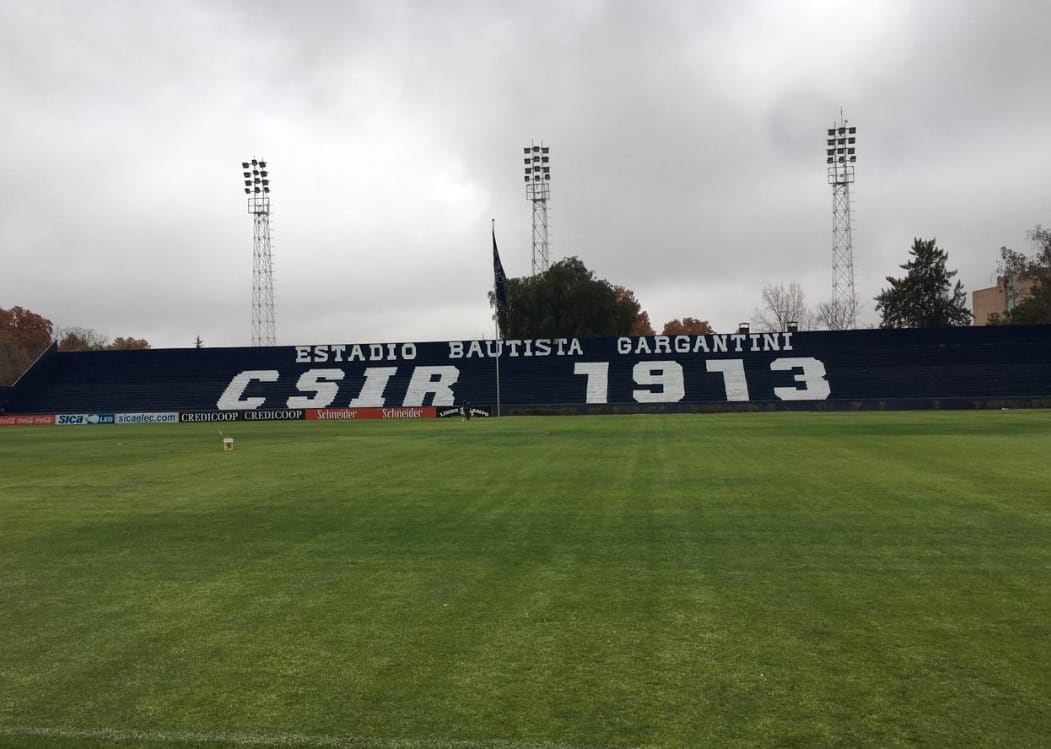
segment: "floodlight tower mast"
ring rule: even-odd
[[[856,155],[856,126],[849,126],[841,111],[840,121],[826,131],[826,158],[828,182],[833,187],[833,316],[836,327],[840,329],[853,329],[856,325],[857,301],[855,292],[853,260],[850,187],[854,182]]]
[[[523,148],[524,156],[524,176],[527,198],[532,202],[532,275],[546,271],[549,265],[548,202],[550,194],[550,164],[549,147],[543,145],[532,144]]]
[[[247,197],[248,211],[253,217],[253,278],[252,301],[252,346],[276,346],[276,327],[274,305],[270,223],[270,182],[266,161],[254,159],[242,163],[245,193]]]

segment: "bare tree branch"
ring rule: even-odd
[[[788,323],[796,323],[800,329],[812,328],[814,315],[806,304],[805,295],[800,285],[796,282],[791,282],[786,289],[783,283],[765,286],[762,290],[762,305],[754,312],[756,327],[763,332],[775,332],[788,330]]]

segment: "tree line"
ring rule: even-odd
[[[575,255],[553,263],[548,269],[536,275],[506,279],[503,298],[499,303],[494,292],[489,293],[490,304],[496,309],[496,319],[502,336],[508,338],[537,338],[651,335],[655,332],[648,315],[632,290],[598,277]],[[662,334],[711,334],[713,330],[707,321],[688,316],[665,322]]]
[[[57,342],[59,350],[68,351],[146,349],[151,346],[147,340],[131,337],[120,337],[110,340],[104,335],[92,329],[79,327],[56,328],[50,320],[39,314],[18,306],[14,306],[9,309],[0,308],[0,386],[12,385],[52,343]]]
[[[905,263],[899,266],[905,274],[885,277],[888,285],[874,298],[876,311],[881,315],[880,327],[886,329],[966,326],[971,324],[973,318],[962,282],[954,280],[958,271],[948,269],[948,253],[937,245],[936,239],[915,238]],[[1006,311],[979,322],[990,324],[1051,324],[1051,231],[1038,225],[1026,234],[1036,249],[1030,254],[1001,246],[996,267],[1009,299]],[[815,312],[807,307],[801,287],[796,283],[766,286],[762,291],[762,305],[754,313],[761,330],[784,330],[787,321],[796,320],[802,328],[822,327],[832,330],[843,329],[843,318],[831,304],[821,304]],[[1022,286],[1028,286],[1028,293],[1021,293]]]
[[[547,271],[533,276],[507,279],[504,291],[506,303],[499,304],[491,291],[489,295],[502,336],[513,338],[652,335],[656,332],[641,304],[632,290],[596,277],[578,257],[569,257],[551,266]],[[955,280],[958,271],[948,268],[948,253],[933,239],[915,238],[902,268],[904,275],[886,277],[887,285],[874,299],[882,328],[914,328],[970,326],[973,318],[962,282]],[[1002,246],[996,268],[1008,289],[1017,288],[1017,281],[1025,279],[1030,291],[1013,299],[1005,314],[985,322],[993,324],[1051,324],[1051,231],[1038,225],[1026,234],[1037,248],[1031,255]],[[851,302],[853,309],[845,309],[829,301],[810,309],[799,283],[764,286],[752,322],[760,332],[785,331],[794,323],[800,329],[840,330],[848,327],[857,306],[856,299]],[[714,333],[708,322],[693,316],[665,322],[662,335]]]
[[[1004,280],[1005,290],[1009,298],[1020,280],[1033,283],[1028,295],[1009,299],[1009,308],[1004,318],[990,320],[994,324],[1051,324],[1051,230],[1038,225],[1027,234],[1035,249],[1031,255],[1005,247],[1001,248],[997,271]]]
[[[489,295],[502,336],[513,338],[537,338],[648,335],[657,333],[633,290],[597,277],[578,257],[569,257],[551,265],[546,271],[532,276],[506,279],[504,302],[498,304],[493,291]],[[963,285],[948,267],[948,253],[932,239],[915,238],[900,277],[886,276],[887,285],[875,298],[875,309],[881,315],[881,328],[913,328],[970,325],[972,319]],[[57,329],[50,320],[18,306],[0,310],[0,385],[11,385],[54,340],[63,351],[146,349],[151,345],[146,340],[129,337],[110,339],[94,330],[76,327]],[[996,269],[1009,295],[1024,280],[1030,291],[1012,298],[1005,313],[987,322],[994,324],[1051,324],[1051,230],[1038,225],[1027,234],[1036,249],[1030,254],[1001,246]],[[754,315],[757,328],[764,331],[785,331],[792,322],[802,328],[842,329],[853,315],[827,302],[811,310],[798,283],[764,286],[760,304]],[[661,335],[701,335],[715,332],[707,321],[690,315],[664,322]]]
[[[947,270],[948,256],[945,250],[938,247],[935,240],[916,238],[910,250],[908,261],[900,267],[907,272],[901,278],[886,276],[889,286],[876,297],[876,309],[882,316],[881,328],[964,326],[971,324],[973,316],[968,308],[966,295],[961,281],[952,282],[958,271]],[[1011,300],[1004,314],[982,322],[992,324],[1051,324],[1051,231],[1038,225],[1026,234],[1035,247],[1031,255],[1001,246],[997,266],[997,274],[1006,280],[1005,287],[1010,287],[1010,279],[1031,282],[1029,294]]]

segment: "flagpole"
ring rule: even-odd
[[[498,354],[496,358],[496,415],[501,417],[501,396],[500,373],[500,354],[502,354],[502,345],[498,349]],[[496,307],[496,314],[494,320],[494,329],[497,340],[501,340],[499,324],[499,303],[497,300]],[[491,233],[495,247],[495,218],[491,218]],[[496,278],[494,273],[494,300],[498,299],[497,298]]]

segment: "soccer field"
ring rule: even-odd
[[[225,453],[214,424],[0,429],[0,747],[379,747],[385,749],[575,749],[587,747],[1008,747],[1047,746],[1051,720],[1051,413],[1047,411],[803,413],[239,424],[222,427],[237,448]]]

